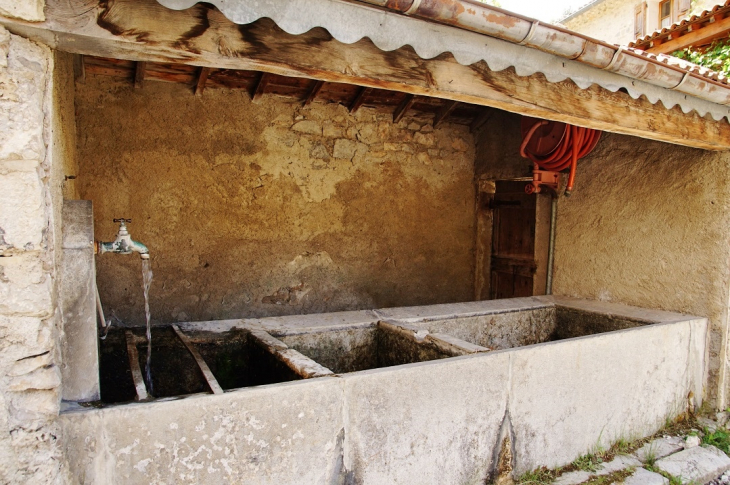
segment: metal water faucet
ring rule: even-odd
[[[123,218],[117,219],[112,220],[119,223],[119,229],[116,238],[113,242],[105,242],[95,241],[95,247],[96,253],[100,255],[109,252],[120,254],[126,254],[139,253],[142,259],[149,259],[149,250],[145,245],[132,239],[127,229],[126,224],[132,222],[132,220]]]

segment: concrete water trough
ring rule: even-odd
[[[61,419],[70,466],[80,483],[146,483],[349,484],[482,483],[496,475],[500,455],[511,456],[507,463],[515,476],[540,466],[560,466],[598,446],[607,446],[617,439],[643,436],[655,432],[670,418],[701,404],[705,380],[707,320],[680,314],[560,297],[529,298],[325,314],[191,323],[155,330],[152,368],[155,399],[136,403],[133,372],[124,370],[139,345],[138,365],[144,366],[142,331],[111,333],[101,350],[102,404],[66,403]]]

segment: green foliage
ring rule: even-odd
[[[555,471],[549,470],[545,467],[542,467],[524,474],[518,479],[518,483],[522,485],[545,485],[553,483],[556,476],[557,475]]]
[[[588,472],[595,472],[603,461],[602,457],[596,454],[589,454],[578,457],[573,463],[576,468]]]
[[[690,47],[673,53],[674,56],[713,70],[724,74],[730,76],[730,39],[724,39],[713,42],[709,47],[700,50]]]
[[[702,439],[702,443],[714,446],[720,449],[726,453],[730,453],[730,433],[725,429],[718,428],[715,432],[709,433],[707,429],[705,429],[705,433]]]

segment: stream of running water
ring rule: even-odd
[[[142,267],[143,285],[145,304],[146,327],[147,347],[147,354],[146,361],[145,376],[149,393],[153,395],[153,389],[151,371],[151,357],[152,353],[151,336],[151,319],[149,303],[149,291],[153,276],[149,259],[142,259]]]

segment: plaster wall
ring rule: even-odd
[[[150,292],[152,321],[165,322],[268,316],[461,301],[473,298],[474,192],[474,145],[468,127],[448,124],[433,131],[429,119],[407,118],[393,125],[392,114],[362,108],[352,116],[345,107],[315,102],[308,106],[267,95],[253,104],[244,90],[210,89],[195,97],[186,86],[151,82],[136,91],[129,83],[90,78],[76,89],[80,197],[94,201],[96,239],[111,241],[118,230],[112,218],[131,217],[130,234],[150,248],[154,278]],[[104,255],[97,257],[98,284],[106,313],[113,311],[127,324],[142,324],[144,320],[140,262],[137,256]]]
[[[64,83],[58,82],[64,73],[54,70],[54,58],[50,49],[9,33],[0,27],[0,257],[0,397],[0,483],[55,483],[63,478],[61,451],[59,447],[60,430],[56,422],[60,401],[60,356],[58,344],[62,322],[57,308],[57,248],[60,243],[59,224],[62,164],[57,158],[61,152],[56,149],[68,133],[57,125]]]
[[[730,287],[730,247],[727,243],[730,233],[730,186],[730,153],[697,150],[629,137],[605,133],[593,153],[579,162],[576,189],[570,198],[559,199],[555,259],[554,290],[556,294],[577,296],[700,315],[710,319],[708,399],[719,407],[727,405],[726,358],[728,294]]]
[[[626,45],[634,40],[634,18],[636,2],[632,0],[605,0],[585,12],[563,23],[568,29],[611,43]],[[651,31],[653,26],[649,26],[647,31]]]
[[[568,20],[561,22],[564,26],[571,30],[611,43],[625,45],[635,40],[634,33],[634,19],[636,8],[641,2],[634,0],[606,0],[595,2],[596,5]],[[645,36],[660,29],[659,10],[659,0],[646,0]],[[687,15],[677,18],[675,22],[710,9],[714,6],[724,3],[716,0],[692,0],[690,10]],[[673,3],[677,5],[677,0]]]

